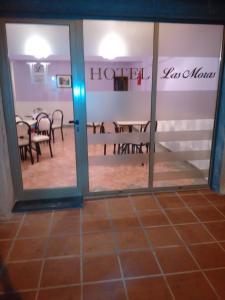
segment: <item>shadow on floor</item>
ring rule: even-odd
[[[0,294],[0,300],[22,300],[22,298],[19,292],[16,291],[13,287],[7,270],[6,266],[3,262],[2,258],[0,256],[0,290],[4,293]]]

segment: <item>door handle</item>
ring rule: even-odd
[[[72,124],[79,125],[79,120],[72,120],[68,122],[70,123],[68,124]]]

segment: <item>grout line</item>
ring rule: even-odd
[[[163,269],[159,261],[154,248],[145,229],[145,228],[142,224],[140,217],[137,212],[132,200],[129,199],[133,210],[140,224],[140,226],[144,234],[147,241],[147,243],[151,252],[152,253],[155,260],[159,268],[160,272],[169,291],[173,299],[175,300],[175,297],[168,283],[168,281],[163,271]],[[154,198],[153,193],[151,196]]]
[[[194,260],[196,264],[199,268],[201,272],[201,273],[211,288],[214,292],[218,299],[220,299],[220,297],[217,292],[216,288],[213,287],[215,286],[213,286],[204,272],[201,267],[197,260],[192,253],[191,249],[190,251],[190,246],[187,244],[186,243],[182,238],[177,230],[175,226],[173,226],[174,229],[180,238],[182,239],[184,246],[188,252],[191,256],[193,260]],[[197,215],[193,212],[191,208],[188,208],[189,211],[196,217],[199,222],[200,220]],[[178,195],[178,196],[183,203],[184,201],[180,195]],[[215,238],[212,235],[213,239]]]
[[[126,300],[129,300],[129,297],[127,288],[125,280],[125,278],[122,266],[119,254],[120,252],[119,246],[118,246],[115,233],[117,232],[113,231],[111,232],[113,240],[115,247],[115,251],[117,259],[118,264],[119,266],[121,277],[120,282],[122,278],[122,283],[123,285],[126,298]],[[105,203],[105,205],[107,212],[107,216],[108,216],[111,227],[113,230],[113,225],[111,211],[110,213],[109,204],[107,200]]]
[[[41,285],[41,282],[43,274],[45,264],[47,255],[48,248],[50,239],[50,235],[53,222],[54,214],[54,209],[51,213],[49,225],[48,230],[48,237],[47,237],[45,246],[43,258],[40,272],[39,277],[39,279],[37,287],[37,291],[36,295],[35,300],[38,300],[39,296],[40,289]]]

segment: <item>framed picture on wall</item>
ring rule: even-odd
[[[115,76],[114,79],[114,91],[128,91],[128,77],[122,76]]]
[[[71,88],[71,75],[56,75],[56,80],[58,89],[59,88]]]

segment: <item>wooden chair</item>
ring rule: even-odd
[[[53,144],[55,141],[55,137],[54,132],[56,129],[60,129],[61,131],[62,142],[63,140],[64,142],[63,129],[63,111],[58,109],[54,111],[52,115],[52,130]]]
[[[50,153],[51,157],[53,157],[51,145],[51,141],[52,123],[49,117],[48,116],[44,116],[40,118],[39,118],[37,122],[37,130],[36,134],[32,135],[31,140],[35,145],[37,156],[37,163],[39,160],[39,155],[41,155],[41,151],[40,146],[41,143],[46,142],[49,144]]]
[[[20,152],[21,160],[23,160],[27,159],[27,152],[29,152],[30,158],[32,165],[34,162],[32,153],[31,140],[31,128],[29,124],[23,121],[19,121],[16,123],[18,142],[18,144]]]

